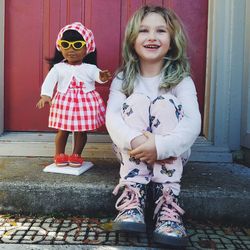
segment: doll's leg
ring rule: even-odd
[[[87,140],[87,133],[85,132],[74,132],[74,143],[73,154],[76,154],[81,155],[84,148],[86,144]]]
[[[115,189],[113,193],[117,195],[119,188],[124,187],[123,192],[116,202],[116,208],[119,212],[118,216],[114,219],[113,228],[114,230],[144,232],[146,231],[146,227],[144,219],[145,206],[145,202],[147,190],[147,185],[151,179],[152,169],[149,169],[145,163],[130,157],[128,152],[123,151],[116,147],[115,146],[115,151],[121,164],[120,171],[120,182]],[[130,126],[130,127],[139,131],[147,130],[149,126],[149,112],[150,100],[146,96],[138,94],[133,94],[124,102],[122,109],[122,116],[126,124]]]
[[[69,133],[68,131],[58,130],[57,134],[56,135],[55,140],[56,152],[54,157],[54,161],[57,166],[64,166],[68,165],[68,157],[69,156],[65,155],[65,149]]]
[[[81,156],[83,149],[86,144],[87,140],[87,133],[85,132],[80,132],[76,131],[78,132],[74,132],[74,144],[73,151],[72,155],[69,156],[69,165],[72,167],[79,167],[83,164],[84,160],[82,156]]]
[[[183,167],[181,157],[179,157],[171,164],[154,164],[154,175],[152,178],[153,199],[156,205],[154,213],[156,220],[155,229],[153,233],[154,241],[164,244],[179,246],[183,246],[187,244],[187,235],[180,216],[185,212],[180,207],[178,203],[178,197],[180,190],[180,179],[181,181]],[[151,106],[152,126],[152,133],[157,134],[166,135],[176,127],[183,116],[183,112],[182,107],[177,99],[171,95],[168,94],[161,96],[154,101]]]
[[[56,155],[59,154],[63,154],[65,153],[65,149],[69,134],[69,132],[67,131],[62,130],[58,130],[58,131],[55,138],[56,154]]]

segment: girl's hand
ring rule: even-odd
[[[136,137],[131,141],[131,148],[134,149],[138,147],[147,141],[147,137],[145,135],[141,135]]]
[[[145,162],[150,165],[153,165],[157,160],[157,153],[155,143],[155,136],[151,133],[147,131],[143,134],[146,138],[147,138],[145,142],[131,151],[130,154],[132,156]],[[132,142],[131,145],[133,142],[132,140]]]
[[[51,97],[43,95],[42,97],[41,95],[41,98],[36,105],[36,107],[40,109],[44,107],[46,103],[49,103],[50,107],[51,105]]]
[[[112,77],[111,73],[107,70],[104,70],[99,72],[99,77],[102,82],[105,82],[111,79]]]

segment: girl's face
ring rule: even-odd
[[[163,58],[167,53],[170,48],[170,43],[171,39],[167,24],[163,17],[159,14],[153,12],[146,15],[142,21],[139,28],[139,32],[137,37],[135,41],[134,48],[139,58],[141,64],[144,63],[156,63],[163,62]]]
[[[68,64],[74,65],[78,65],[82,64],[83,59],[86,55],[86,53],[87,49],[85,45],[83,48],[77,50],[70,46],[70,48],[66,49],[65,49],[62,47],[60,47],[63,57],[67,60]]]

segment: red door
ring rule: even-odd
[[[42,110],[38,110],[35,106],[39,98],[41,84],[48,71],[48,66],[45,59],[53,56],[56,37],[60,28],[69,23],[76,21],[80,21],[92,30],[95,37],[97,48],[97,58],[98,66],[103,69],[109,69],[112,73],[119,67],[121,46],[124,30],[128,19],[135,10],[145,3],[163,5],[174,9],[183,21],[189,36],[189,55],[191,62],[193,78],[197,87],[200,109],[203,113],[204,105],[205,74],[206,62],[206,45],[208,0],[201,0],[197,1],[189,0],[154,0],[149,1],[141,0],[68,0],[6,0],[5,25],[5,83],[4,87],[5,91],[4,99],[5,115],[5,131],[48,131],[47,125],[48,115],[48,107]],[[96,87],[105,101],[107,101],[109,89],[109,84]],[[104,127],[99,131],[105,131]]]

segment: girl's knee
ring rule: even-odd
[[[152,123],[152,129],[158,129],[161,133],[165,131],[168,132],[175,128],[183,116],[183,111],[182,106],[179,101],[176,97],[170,94],[165,94],[158,97],[152,102],[151,109],[151,116],[155,119]]]
[[[149,126],[149,114],[150,100],[147,96],[140,94],[133,94],[127,98],[124,103],[122,109],[122,116],[126,124],[140,131],[145,130],[147,130]]]
[[[166,111],[175,112],[177,110],[181,110],[182,108],[182,106],[179,101],[176,97],[170,94],[165,94],[156,98],[152,103],[152,108],[156,110],[164,110],[166,113]]]

